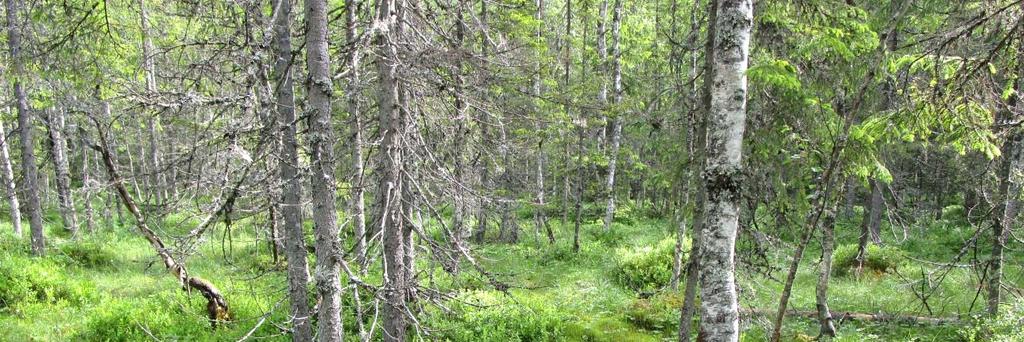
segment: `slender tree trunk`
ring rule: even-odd
[[[874,177],[869,178],[870,194],[861,224],[861,232],[858,241],[858,252],[855,258],[856,262],[855,273],[859,275],[863,268],[863,265],[867,257],[867,248],[869,243],[881,244],[880,233],[881,215],[883,200],[882,194],[880,189],[881,185]]]
[[[39,174],[35,158],[35,144],[33,136],[33,115],[29,108],[27,95],[23,85],[23,80],[26,76],[21,53],[21,29],[18,24],[21,4],[21,0],[5,0],[8,29],[8,44],[12,68],[13,82],[12,86],[16,105],[22,149],[22,172],[27,210],[30,218],[31,244],[33,254],[40,256],[45,253],[45,239],[43,233],[43,226],[42,213],[39,196],[40,189],[38,185]]]
[[[1024,182],[1021,178],[1021,174],[1024,170],[1024,136],[1019,127],[1010,126],[1010,131],[1001,149],[1003,153],[1003,158],[999,176],[1000,180],[999,192],[1002,200],[1000,213],[993,224],[993,242],[988,290],[988,313],[992,316],[997,316],[999,312],[999,305],[1001,301],[1001,292],[1004,255],[1004,249],[1009,239],[1019,211],[1021,190]],[[1014,91],[1008,101],[1008,107],[1018,111],[1024,108],[1020,95],[1024,88],[1024,63],[1020,63],[1018,77],[1014,85]],[[1018,116],[1009,111],[1003,111],[1004,122],[1013,122],[1019,120]],[[1024,46],[1020,46],[1020,52],[1024,54]]]
[[[742,165],[742,143],[745,126],[747,85],[746,74],[749,50],[750,33],[753,22],[752,0],[723,0],[717,7],[715,46],[712,67],[711,109],[709,113],[706,158],[704,181],[707,198],[705,206],[705,227],[709,231],[702,237],[700,282],[701,288],[701,331],[710,341],[739,341],[739,319],[735,280],[735,243],[738,226]]]
[[[599,11],[597,22],[597,35],[596,40],[598,59],[598,64],[596,72],[599,76],[600,88],[598,95],[598,101],[597,105],[601,108],[602,113],[601,115],[602,121],[607,121],[608,83],[609,74],[608,70],[607,23],[608,0],[602,0]],[[598,134],[597,140],[598,150],[603,150],[606,134],[606,130],[603,122]]]
[[[278,10],[273,22],[274,37],[274,65],[273,76],[275,88],[277,124],[280,135],[278,170],[278,179],[282,187],[280,205],[287,263],[287,275],[289,286],[290,314],[293,323],[292,340],[296,342],[313,340],[312,326],[308,301],[308,289],[309,275],[307,263],[307,250],[303,231],[302,204],[301,194],[303,190],[299,173],[299,162],[293,78],[291,31],[292,15],[292,6],[290,0],[275,0],[273,6]]]
[[[349,83],[346,92],[349,115],[353,118],[354,125],[353,130],[353,179],[352,210],[354,214],[354,230],[356,258],[361,272],[365,272],[366,256],[366,241],[365,192],[364,172],[365,168],[363,125],[359,92],[359,84],[361,77],[360,63],[361,57],[359,50],[357,12],[360,2],[356,0],[347,0],[345,5],[347,18],[346,40],[350,46],[351,51],[348,57],[349,71]]]
[[[397,0],[381,0],[378,5],[375,27],[383,28],[376,31],[374,46],[377,58],[378,78],[379,127],[382,135],[378,165],[379,180],[375,208],[379,210],[374,222],[379,225],[383,236],[385,283],[383,287],[384,305],[383,340],[396,342],[405,340],[407,327],[406,312],[407,279],[406,250],[407,245],[404,188],[404,148],[402,141],[407,121],[405,109],[401,108],[400,87],[398,76],[399,61],[398,46],[403,24],[398,19],[402,10]]]
[[[623,113],[616,113],[612,128],[612,144],[609,156],[608,172],[606,186],[607,205],[604,220],[604,231],[610,230],[615,212],[615,193],[614,189],[616,172],[617,161],[622,137]],[[621,50],[620,46],[621,34],[621,24],[623,12],[622,4],[622,0],[616,0],[614,5],[612,35],[612,55],[614,94],[613,103],[617,112],[622,101],[623,97],[621,57]]]
[[[346,40],[351,51],[348,56],[349,72],[349,83],[346,90],[348,111],[353,120],[353,188],[351,200],[351,206],[353,214],[353,233],[355,253],[360,275],[365,275],[367,270],[366,224],[365,203],[365,182],[364,178],[365,168],[363,125],[359,90],[359,85],[361,77],[360,62],[361,58],[358,34],[358,9],[360,5],[358,0],[346,0],[345,6],[346,14]],[[360,287],[353,287],[353,298],[355,319],[360,339],[365,341],[368,337],[363,322]]]
[[[78,237],[78,223],[71,188],[71,183],[69,167],[67,142],[64,135],[65,120],[64,109],[52,109],[48,111],[48,127],[51,143],[51,159],[53,163],[55,174],[55,179],[59,208],[64,227],[69,232],[72,237]]]
[[[314,276],[319,303],[317,337],[319,341],[339,341],[344,337],[341,315],[341,293],[340,266],[342,250],[337,219],[334,145],[335,141],[332,123],[331,98],[333,92],[328,53],[327,0],[306,0],[305,5],[305,37],[307,76],[306,81],[310,155],[310,178],[315,240],[316,268]]]
[[[542,109],[540,105],[540,99],[542,96],[542,81],[543,67],[541,64],[541,57],[538,54],[532,83],[533,83],[534,107],[538,118],[536,126],[537,131],[542,135],[537,145],[536,178],[537,193],[536,196],[537,203],[534,209],[535,231],[535,237],[543,227],[546,231],[549,244],[555,244],[555,239],[554,234],[550,226],[547,221],[547,206],[545,200],[545,172],[546,153],[544,150],[544,144],[547,137],[546,129],[547,125],[543,122],[547,119],[542,114]],[[535,7],[534,17],[540,24],[535,34],[535,38],[538,42],[543,41],[543,33],[545,28],[544,21],[544,0],[536,0]]]
[[[474,233],[474,240],[478,243],[483,243],[486,237],[486,232],[488,228],[488,224],[489,196],[481,196],[477,216],[477,227]],[[485,193],[491,193],[492,188],[491,183],[489,166],[484,156],[478,156],[480,179],[480,185],[485,191]],[[489,122],[486,119],[486,113],[481,112],[478,120],[481,131],[480,136],[481,142],[486,144],[490,142]],[[486,30],[482,30],[480,37],[481,54],[486,62],[488,55],[488,42],[486,34]],[[487,0],[481,0],[480,3],[481,8],[479,18],[481,25],[487,26]]]
[[[680,320],[679,341],[690,341],[692,318],[696,310],[696,294],[699,284],[700,278],[705,221],[706,189],[703,183],[702,173],[706,164],[708,124],[712,108],[712,86],[714,82],[714,74],[716,70],[713,66],[716,54],[715,45],[718,0],[708,0],[708,24],[707,35],[704,46],[705,53],[703,82],[701,92],[701,100],[702,108],[698,111],[693,119],[693,125],[694,144],[689,176],[694,182],[701,185],[697,187],[693,204],[692,227],[693,234],[689,258],[686,269],[687,278],[684,293],[684,301]]]
[[[825,215],[822,225],[822,258],[816,290],[816,306],[820,328],[820,336],[835,337],[836,332],[832,317],[828,305],[828,293],[831,271],[834,246],[834,231],[836,211],[836,207],[834,204]]]
[[[10,207],[10,216],[15,236],[21,238],[22,233],[20,205],[17,194],[17,189],[14,179],[14,175],[8,148],[7,132],[2,120],[0,120],[0,168],[0,174],[3,184],[8,203]]]
[[[160,119],[158,113],[152,113],[147,120],[148,150],[146,155],[148,158],[144,164],[148,164],[149,168],[149,182],[150,192],[155,196],[157,203],[163,203],[166,190],[162,183],[160,164],[158,126],[160,126]],[[138,0],[140,12],[140,23],[142,39],[143,59],[142,64],[145,75],[145,85],[147,93],[151,96],[155,95],[157,91],[156,74],[155,64],[152,57],[155,55],[155,50],[150,33],[149,19],[145,4],[146,0]]]
[[[81,171],[82,183],[82,199],[85,218],[85,230],[89,233],[93,233],[95,229],[94,212],[92,205],[94,191],[92,187],[93,180],[91,174],[92,172],[90,156],[92,152],[88,150],[84,144],[82,144],[82,167]],[[105,106],[109,109],[109,104]],[[80,141],[84,141],[84,139],[80,139]]]

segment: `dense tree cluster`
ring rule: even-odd
[[[670,289],[682,292],[679,340],[738,341],[742,302],[737,269],[782,282],[770,339],[779,341],[798,269],[820,253],[814,313],[824,337],[837,334],[828,299],[834,259],[844,254],[837,245],[856,244],[851,272],[864,273],[871,248],[921,233],[908,228],[918,221],[961,215],[973,232],[949,260],[922,261],[938,266],[913,284],[925,305],[948,269],[969,263],[993,317],[1006,301],[1005,260],[1020,244],[1015,232],[1024,172],[1024,5],[1020,1],[850,0],[768,1],[734,0],[338,0],[171,1],[167,0],[5,0],[2,111],[0,122],[0,165],[7,217],[18,237],[29,235],[34,255],[48,254],[44,223],[57,223],[74,239],[126,222],[144,237],[183,290],[204,296],[212,325],[231,319],[231,295],[219,290],[216,270],[185,268],[198,249],[240,222],[256,225],[257,238],[286,275],[288,322],[278,322],[294,341],[358,339],[396,341],[433,334],[420,320],[427,307],[446,308],[452,297],[434,283],[435,273],[474,274],[490,289],[502,292],[521,286],[516,278],[490,271],[477,257],[477,247],[539,240],[556,249],[558,237],[571,236],[572,251],[580,254],[584,224],[600,221],[602,234],[613,235],[623,214],[665,219],[676,237]],[[860,223],[858,240],[844,241],[836,237],[836,221],[853,219]]]

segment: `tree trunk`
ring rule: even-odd
[[[20,21],[18,17],[21,5],[21,0],[5,0],[8,29],[8,45],[10,53],[10,62],[12,66],[13,82],[12,86],[17,110],[22,150],[22,172],[27,210],[30,218],[31,244],[33,255],[42,256],[45,252],[45,239],[43,233],[43,225],[41,205],[40,205],[38,180],[39,176],[35,156],[35,143],[33,137],[33,115],[30,111],[27,95],[23,85],[23,78],[26,77],[21,54],[21,42],[22,32],[18,25]]]
[[[70,173],[69,168],[67,142],[64,135],[65,120],[64,109],[52,109],[48,111],[48,129],[50,137],[51,158],[54,168],[59,209],[64,227],[72,237],[78,237],[78,225],[74,202],[72,197]]]
[[[144,164],[148,164],[149,168],[149,190],[155,196],[157,203],[163,203],[166,190],[162,182],[160,166],[159,143],[159,139],[157,128],[160,124],[160,119],[158,113],[153,113],[147,120],[148,150],[146,155],[148,158]],[[149,96],[155,96],[157,91],[156,74],[155,64],[152,57],[156,54],[149,30],[149,19],[145,4],[145,0],[138,0],[140,12],[140,25],[141,29],[143,54],[142,68],[145,74],[145,84],[146,90]]]
[[[342,250],[337,219],[334,145],[335,141],[332,123],[331,98],[333,90],[328,53],[327,0],[306,0],[305,5],[305,34],[306,62],[308,74],[306,81],[310,155],[310,178],[315,240],[316,268],[314,275],[319,303],[317,337],[319,341],[340,341],[344,336],[341,315],[341,296],[340,266]]]
[[[707,35],[704,46],[705,53],[703,83],[701,91],[701,108],[693,119],[693,145],[689,177],[696,183],[701,185],[697,187],[693,204],[691,249],[686,268],[687,277],[684,292],[684,301],[680,320],[679,341],[690,341],[692,318],[696,310],[696,293],[699,285],[705,222],[706,189],[703,183],[702,173],[706,163],[708,123],[712,108],[712,94],[715,70],[714,65],[716,51],[715,45],[718,0],[709,0],[708,11],[708,24]],[[691,29],[696,29],[696,25],[692,25]]]
[[[820,326],[820,336],[834,337],[836,333],[832,315],[828,306],[828,292],[834,246],[834,231],[836,211],[835,205],[825,215],[822,225],[822,257],[818,280],[816,287],[816,302],[817,316]]]
[[[359,4],[357,0],[347,0],[345,5],[347,18],[346,40],[350,46],[351,51],[348,57],[349,71],[349,82],[346,92],[349,115],[353,118],[353,178],[352,209],[354,216],[354,231],[356,259],[360,267],[360,272],[364,274],[366,267],[366,235],[365,200],[365,186],[364,177],[365,167],[363,127],[361,108],[359,100],[360,64],[361,57],[358,44],[358,32],[357,28],[358,22],[357,11]]]
[[[705,205],[705,227],[709,231],[702,237],[700,282],[701,288],[701,333],[712,341],[739,341],[739,320],[735,281],[735,240],[737,236],[742,166],[742,144],[746,113],[747,69],[750,34],[753,21],[752,0],[725,0],[718,4],[716,20],[715,52],[712,61],[713,73],[712,77],[711,106],[708,119],[708,141],[704,179],[707,201]]]
[[[20,205],[17,194],[17,188],[15,184],[15,180],[8,147],[7,132],[2,120],[0,120],[0,169],[0,176],[4,177],[0,180],[3,184],[8,203],[10,207],[10,217],[15,236],[21,238],[22,233]]]
[[[1018,214],[1022,183],[1021,174],[1024,170],[1024,136],[1019,127],[1008,125],[1010,131],[1001,149],[1003,157],[999,173],[999,193],[1001,201],[1000,215],[996,215],[993,225],[993,243],[988,291],[988,313],[992,316],[997,316],[999,312],[999,305],[1001,301],[1001,293],[1004,252],[1005,245],[1009,239]],[[1024,109],[1020,95],[1024,88],[1024,63],[1019,64],[1020,73],[1014,84],[1014,91],[1007,102],[1010,111],[1002,111],[1003,122],[1017,122],[1020,118],[1011,111]],[[1020,52],[1024,53],[1024,46],[1020,46]]]
[[[404,198],[404,148],[402,141],[407,121],[405,109],[401,108],[400,97],[398,41],[402,33],[402,23],[398,18],[402,10],[397,0],[381,0],[378,4],[375,27],[383,28],[376,31],[374,46],[377,55],[378,81],[379,124],[381,135],[378,169],[379,180],[375,207],[378,211],[374,221],[380,227],[383,237],[384,261],[384,307],[383,340],[396,342],[405,340],[407,327],[406,312],[407,278],[406,251],[407,243]]]
[[[350,51],[348,56],[349,72],[349,83],[346,90],[348,111],[353,120],[353,187],[350,206],[353,213],[353,234],[355,252],[360,276],[365,275],[367,270],[365,195],[365,176],[363,124],[360,101],[359,84],[361,75],[360,70],[360,47],[358,35],[358,0],[346,0],[345,6],[346,12],[346,40],[349,45]],[[353,310],[360,340],[368,339],[363,322],[360,287],[353,287]]]
[[[176,261],[171,251],[155,233],[149,227],[144,216],[124,185],[123,180],[115,163],[115,159],[110,150],[110,145],[106,136],[105,129],[99,122],[94,120],[100,140],[100,145],[93,148],[100,152],[104,164],[108,173],[111,185],[134,219],[140,232],[150,244],[163,262],[165,267],[178,281],[183,290],[190,293],[194,291],[198,292],[207,299],[207,314],[213,328],[219,322],[230,320],[229,306],[225,298],[212,283],[199,277],[191,276],[183,264]]]
[[[312,326],[308,301],[308,291],[309,273],[307,263],[307,251],[302,222],[302,202],[301,195],[303,190],[299,173],[299,162],[292,65],[292,47],[291,38],[292,6],[289,0],[274,0],[274,7],[279,10],[273,22],[274,45],[274,66],[273,75],[276,101],[277,129],[280,133],[278,172],[278,179],[282,188],[280,202],[280,209],[287,267],[291,319],[293,323],[292,332],[292,341],[312,341]]]
[[[623,113],[618,113],[619,107],[622,101],[623,97],[621,58],[621,50],[620,46],[621,34],[621,24],[623,12],[621,0],[616,0],[614,5],[612,35],[612,55],[614,92],[613,105],[616,111],[612,129],[612,144],[609,156],[608,172],[606,186],[606,193],[607,199],[606,212],[604,218],[604,231],[610,230],[615,212],[615,193],[614,189],[617,163],[617,159],[619,152],[622,137]]]

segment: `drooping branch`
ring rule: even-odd
[[[185,265],[175,260],[170,250],[166,248],[164,243],[148,225],[138,206],[124,185],[109,147],[106,133],[98,120],[91,118],[97,129],[99,144],[91,144],[91,148],[99,152],[103,163],[109,175],[110,184],[114,189],[120,199],[134,219],[140,232],[147,240],[162,260],[167,270],[175,276],[184,291],[191,293],[192,290],[198,291],[207,301],[207,312],[212,327],[216,327],[217,321],[224,321],[229,319],[229,307],[226,300],[219,290],[210,281],[189,275]]]

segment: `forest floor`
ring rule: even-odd
[[[27,241],[13,239],[8,223],[0,226],[0,341],[133,340],[236,340],[249,333],[260,340],[287,340],[281,329],[287,317],[286,282],[280,265],[275,266],[264,239],[257,242],[251,225],[242,220],[228,232],[221,227],[210,231],[196,252],[187,259],[190,272],[212,281],[228,297],[234,321],[212,331],[204,315],[205,302],[200,296],[184,293],[156,259],[148,244],[129,227],[104,229],[73,241],[55,227],[48,232],[48,257],[29,258]],[[629,282],[636,279],[656,281],[664,275],[664,267],[651,273],[644,263],[665,264],[665,251],[672,248],[671,231],[666,221],[650,219],[625,219],[615,223],[612,233],[603,233],[597,219],[582,226],[580,253],[571,252],[572,227],[552,219],[557,241],[553,246],[535,238],[530,220],[524,220],[519,244],[492,243],[476,247],[476,255],[482,266],[512,288],[506,294],[496,291],[466,264],[459,276],[449,276],[429,261],[419,262],[421,285],[446,292],[443,309],[430,305],[419,314],[420,323],[442,340],[464,341],[553,340],[636,341],[674,340],[678,322],[681,292]],[[927,308],[915,294],[922,288],[922,274],[936,276],[937,266],[906,262],[890,273],[870,272],[858,278],[838,275],[832,279],[829,301],[833,312],[881,313],[937,317],[961,317],[964,321],[983,310],[984,293],[978,298],[978,277],[968,268],[953,268],[931,293]],[[776,240],[769,245],[766,262],[741,265],[738,270],[741,305],[746,310],[774,312],[782,286],[785,271],[780,269],[794,246]],[[972,330],[969,324],[927,325],[848,321],[838,321],[838,341],[966,341]],[[933,238],[889,243],[915,259],[946,262],[972,234],[969,228],[939,220],[910,235]],[[820,249],[816,242],[809,247],[797,277],[790,307],[797,310],[812,310]],[[791,316],[785,323],[786,340],[807,340],[818,334],[815,320]],[[744,341],[763,341],[771,317],[756,315],[743,319]],[[162,232],[166,237],[189,230],[194,218],[171,217]],[[840,220],[836,245],[856,242],[856,225]],[[1005,278],[1016,287],[1024,285],[1021,269],[1012,262]],[[623,270],[624,260],[642,260],[631,273]],[[759,263],[775,267],[767,278]],[[369,280],[380,276],[372,270]],[[1015,252],[1009,259],[1021,260]],[[349,317],[346,327],[355,327]]]

